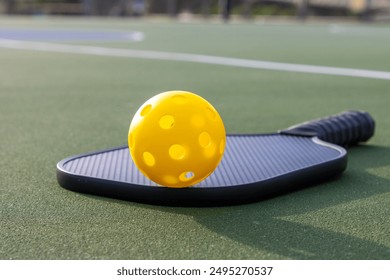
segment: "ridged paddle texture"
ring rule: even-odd
[[[213,187],[239,185],[261,181],[325,162],[337,158],[341,153],[339,150],[331,147],[320,145],[314,142],[311,138],[275,134],[273,135],[246,135],[228,136],[226,146],[225,154],[218,168],[207,178],[195,187]],[[81,156],[65,162],[62,168],[69,173],[114,181],[125,182],[140,185],[156,186],[156,184],[141,174],[131,159],[127,146],[118,149],[87,155]]]
[[[293,135],[310,135],[315,136],[327,142],[343,146],[351,146],[361,142],[367,141],[369,139],[373,136],[375,129],[375,122],[369,113],[360,111],[347,111],[340,114],[306,122],[292,127],[282,131],[282,133]]]

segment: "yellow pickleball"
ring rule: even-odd
[[[131,156],[135,164],[145,176],[160,185],[171,187],[185,187],[197,184],[211,174],[221,161],[225,149],[226,135],[223,122],[217,110],[207,101],[194,93],[183,91],[169,91],[157,95],[148,100],[138,109],[131,122],[128,135],[128,143]]]

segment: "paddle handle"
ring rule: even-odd
[[[371,137],[373,136],[375,128],[375,122],[369,113],[361,111],[347,111],[339,114],[326,117],[298,124],[281,131],[280,133],[284,134],[304,136],[315,136],[324,141],[342,146],[351,146],[361,142],[367,141]]]

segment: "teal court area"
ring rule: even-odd
[[[388,116],[390,76],[390,30],[388,24],[316,23],[237,23],[227,24],[208,22],[185,23],[168,20],[129,20],[107,19],[2,17],[0,25],[0,259],[390,259],[389,221],[390,151],[390,120]],[[351,109],[368,111],[376,121],[375,135],[366,143],[348,150],[348,166],[342,176],[298,191],[253,203],[219,207],[177,207],[152,205],[77,193],[61,188],[56,179],[56,164],[65,157],[126,144],[129,124],[138,107],[155,94],[174,89],[188,90],[205,97],[219,111],[228,134],[246,134],[275,132],[294,124]]]

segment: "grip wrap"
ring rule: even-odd
[[[286,134],[304,136],[315,136],[324,141],[342,146],[351,146],[360,142],[364,142],[373,136],[375,129],[375,122],[369,113],[360,111],[347,111],[342,113],[302,123],[283,130],[279,133]]]

